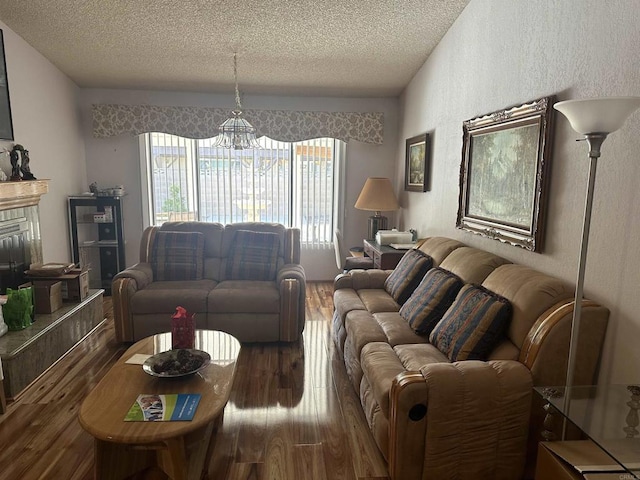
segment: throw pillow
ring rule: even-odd
[[[277,233],[265,232],[259,232],[244,230],[237,230],[234,235],[234,240],[227,260],[226,277],[230,280],[259,280],[270,281],[275,280],[278,267],[277,263],[280,244],[280,238]]]
[[[394,299],[398,304],[402,305],[409,297],[423,278],[425,274],[432,266],[433,262],[432,258],[420,250],[416,249],[411,249],[403,256],[397,266],[385,281],[384,288]]]
[[[437,266],[428,271],[421,282],[409,298],[402,306],[399,313],[418,334],[429,335],[435,326],[453,302],[463,285],[463,281],[458,276]]]
[[[430,342],[446,355],[451,361],[468,360],[484,360],[501,340],[511,319],[512,309],[510,302],[506,299],[480,286],[470,285],[465,285],[460,291],[454,302],[441,319],[430,334]]]
[[[203,278],[204,262],[204,234],[196,232],[159,231],[155,236],[151,259],[151,264],[155,281],[164,281],[199,280]]]

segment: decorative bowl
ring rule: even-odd
[[[177,349],[156,354],[148,358],[143,364],[143,371],[152,376],[163,378],[177,378],[195,374],[208,366],[211,358],[207,352],[195,349]]]

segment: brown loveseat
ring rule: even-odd
[[[178,304],[195,314],[197,328],[217,329],[230,333],[243,342],[298,341],[303,330],[305,321],[305,274],[300,262],[300,231],[296,229],[268,223],[240,223],[228,225],[203,222],[166,222],[160,227],[148,227],[141,238],[140,262],[115,276],[112,285],[112,290],[116,335],[119,341],[135,341],[150,335],[170,330],[170,319]]]
[[[417,333],[400,313],[401,305],[384,288],[391,271],[355,270],[335,278],[333,332],[335,344],[344,357],[346,369],[360,400],[375,441],[388,462],[390,476],[395,480],[430,479],[522,479],[528,449],[533,452],[538,439],[530,424],[536,418],[532,386],[563,385],[567,362],[574,289],[560,280],[492,254],[443,237],[431,237],[419,246],[445,274],[452,273],[464,284],[477,284],[507,300],[511,310],[510,321],[503,334],[482,360],[454,361],[430,342],[429,335]],[[592,383],[595,377],[608,317],[608,310],[590,301],[584,300],[576,383]],[[465,289],[465,285],[443,316],[450,318]],[[408,304],[417,299],[409,297]]]

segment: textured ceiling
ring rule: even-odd
[[[222,1],[216,0],[0,0],[0,19],[82,87],[145,89],[214,92],[232,92],[233,78],[233,52],[238,51],[238,72],[242,92],[269,94],[347,96],[396,96],[401,92],[470,0],[355,0],[351,1],[307,0]]]

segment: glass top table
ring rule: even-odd
[[[595,386],[557,387],[535,387],[536,391],[560,413],[584,433],[627,471],[640,479],[640,435],[638,429],[638,410],[640,406],[640,385],[601,385]]]

